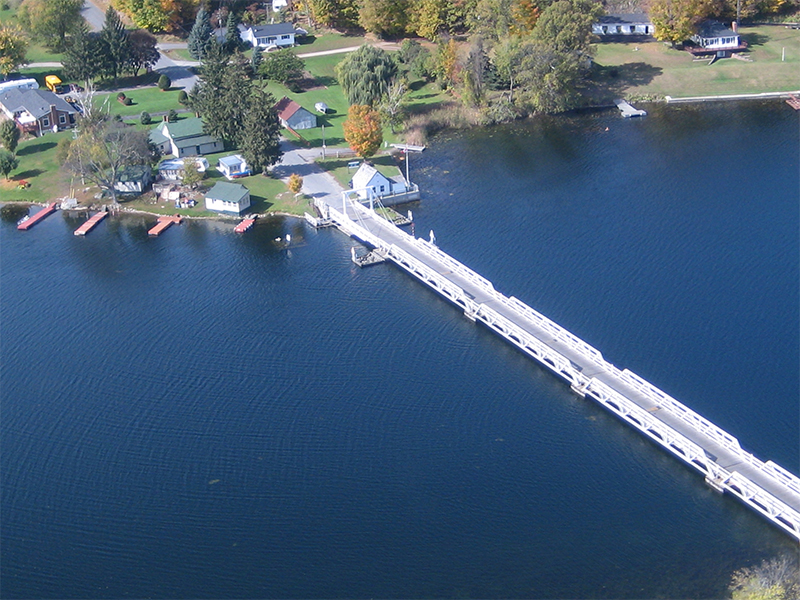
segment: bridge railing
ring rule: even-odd
[[[414,238],[415,245],[436,260],[442,263],[455,273],[481,288],[487,293],[494,294],[495,290],[492,283],[480,275],[442,251],[435,245],[424,239]]]

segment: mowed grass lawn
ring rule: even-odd
[[[742,26],[740,32],[749,45],[749,50],[745,53],[753,62],[747,62],[732,58],[721,59],[709,66],[709,59],[694,61],[688,52],[673,49],[661,42],[633,43],[601,43],[597,46],[595,81],[601,85],[590,93],[595,102],[607,102],[616,97],[639,97],[662,98],[667,95],[677,97],[787,91],[800,90],[800,31],[786,28],[782,25],[761,25],[752,27]],[[785,48],[785,61],[780,59]]]
[[[4,180],[0,174],[0,198],[5,202],[20,201],[24,202],[47,203],[54,201],[58,198],[69,195],[71,176],[61,170],[56,159],[56,147],[59,140],[66,137],[72,138],[72,132],[67,131],[56,134],[50,133],[38,138],[21,141],[16,150],[19,165],[17,169],[10,174],[11,181]],[[19,182],[23,180],[30,182],[30,187],[22,190],[18,189]],[[79,180],[76,185],[80,186]]]

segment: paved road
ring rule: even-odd
[[[92,31],[100,31],[103,26],[105,18],[105,12],[89,0],[86,0],[81,13],[88,23]]]
[[[304,149],[298,148],[288,141],[284,140],[280,143],[283,155],[280,163],[273,168],[273,175],[285,181],[293,172],[303,177],[303,193],[314,198],[323,198],[328,204],[336,206],[341,204],[341,192],[345,189],[336,181],[334,177],[320,168],[313,160],[320,154],[320,149]]]

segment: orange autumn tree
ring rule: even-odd
[[[348,112],[348,119],[343,123],[344,137],[350,147],[362,158],[367,158],[375,154],[383,141],[381,119],[379,113],[369,105],[350,105]]]

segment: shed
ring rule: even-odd
[[[322,102],[318,102],[316,103],[315,104],[315,110],[320,113],[325,114],[327,114],[329,108],[326,103]]]
[[[352,188],[357,191],[359,197],[366,200],[368,196],[367,188],[372,188],[376,196],[379,197],[405,192],[407,188],[405,181],[401,176],[394,178],[389,178],[378,171],[374,166],[367,162],[363,162],[352,178]]]
[[[275,106],[276,113],[277,113],[282,126],[296,130],[308,129],[317,127],[317,117],[312,113],[287,97],[284,96]]]
[[[241,155],[237,154],[220,158],[218,162],[218,170],[229,180],[236,178],[250,175],[251,172],[244,158]]]
[[[158,175],[160,179],[172,181],[179,181],[183,179],[184,173],[184,164],[186,159],[165,159],[158,165]],[[202,157],[192,157],[187,160],[193,160],[197,166],[198,172],[203,173],[209,168],[208,160]]]
[[[219,182],[206,193],[205,202],[206,209],[221,212],[225,212],[238,214],[250,207],[250,190],[243,185],[236,183]]]

